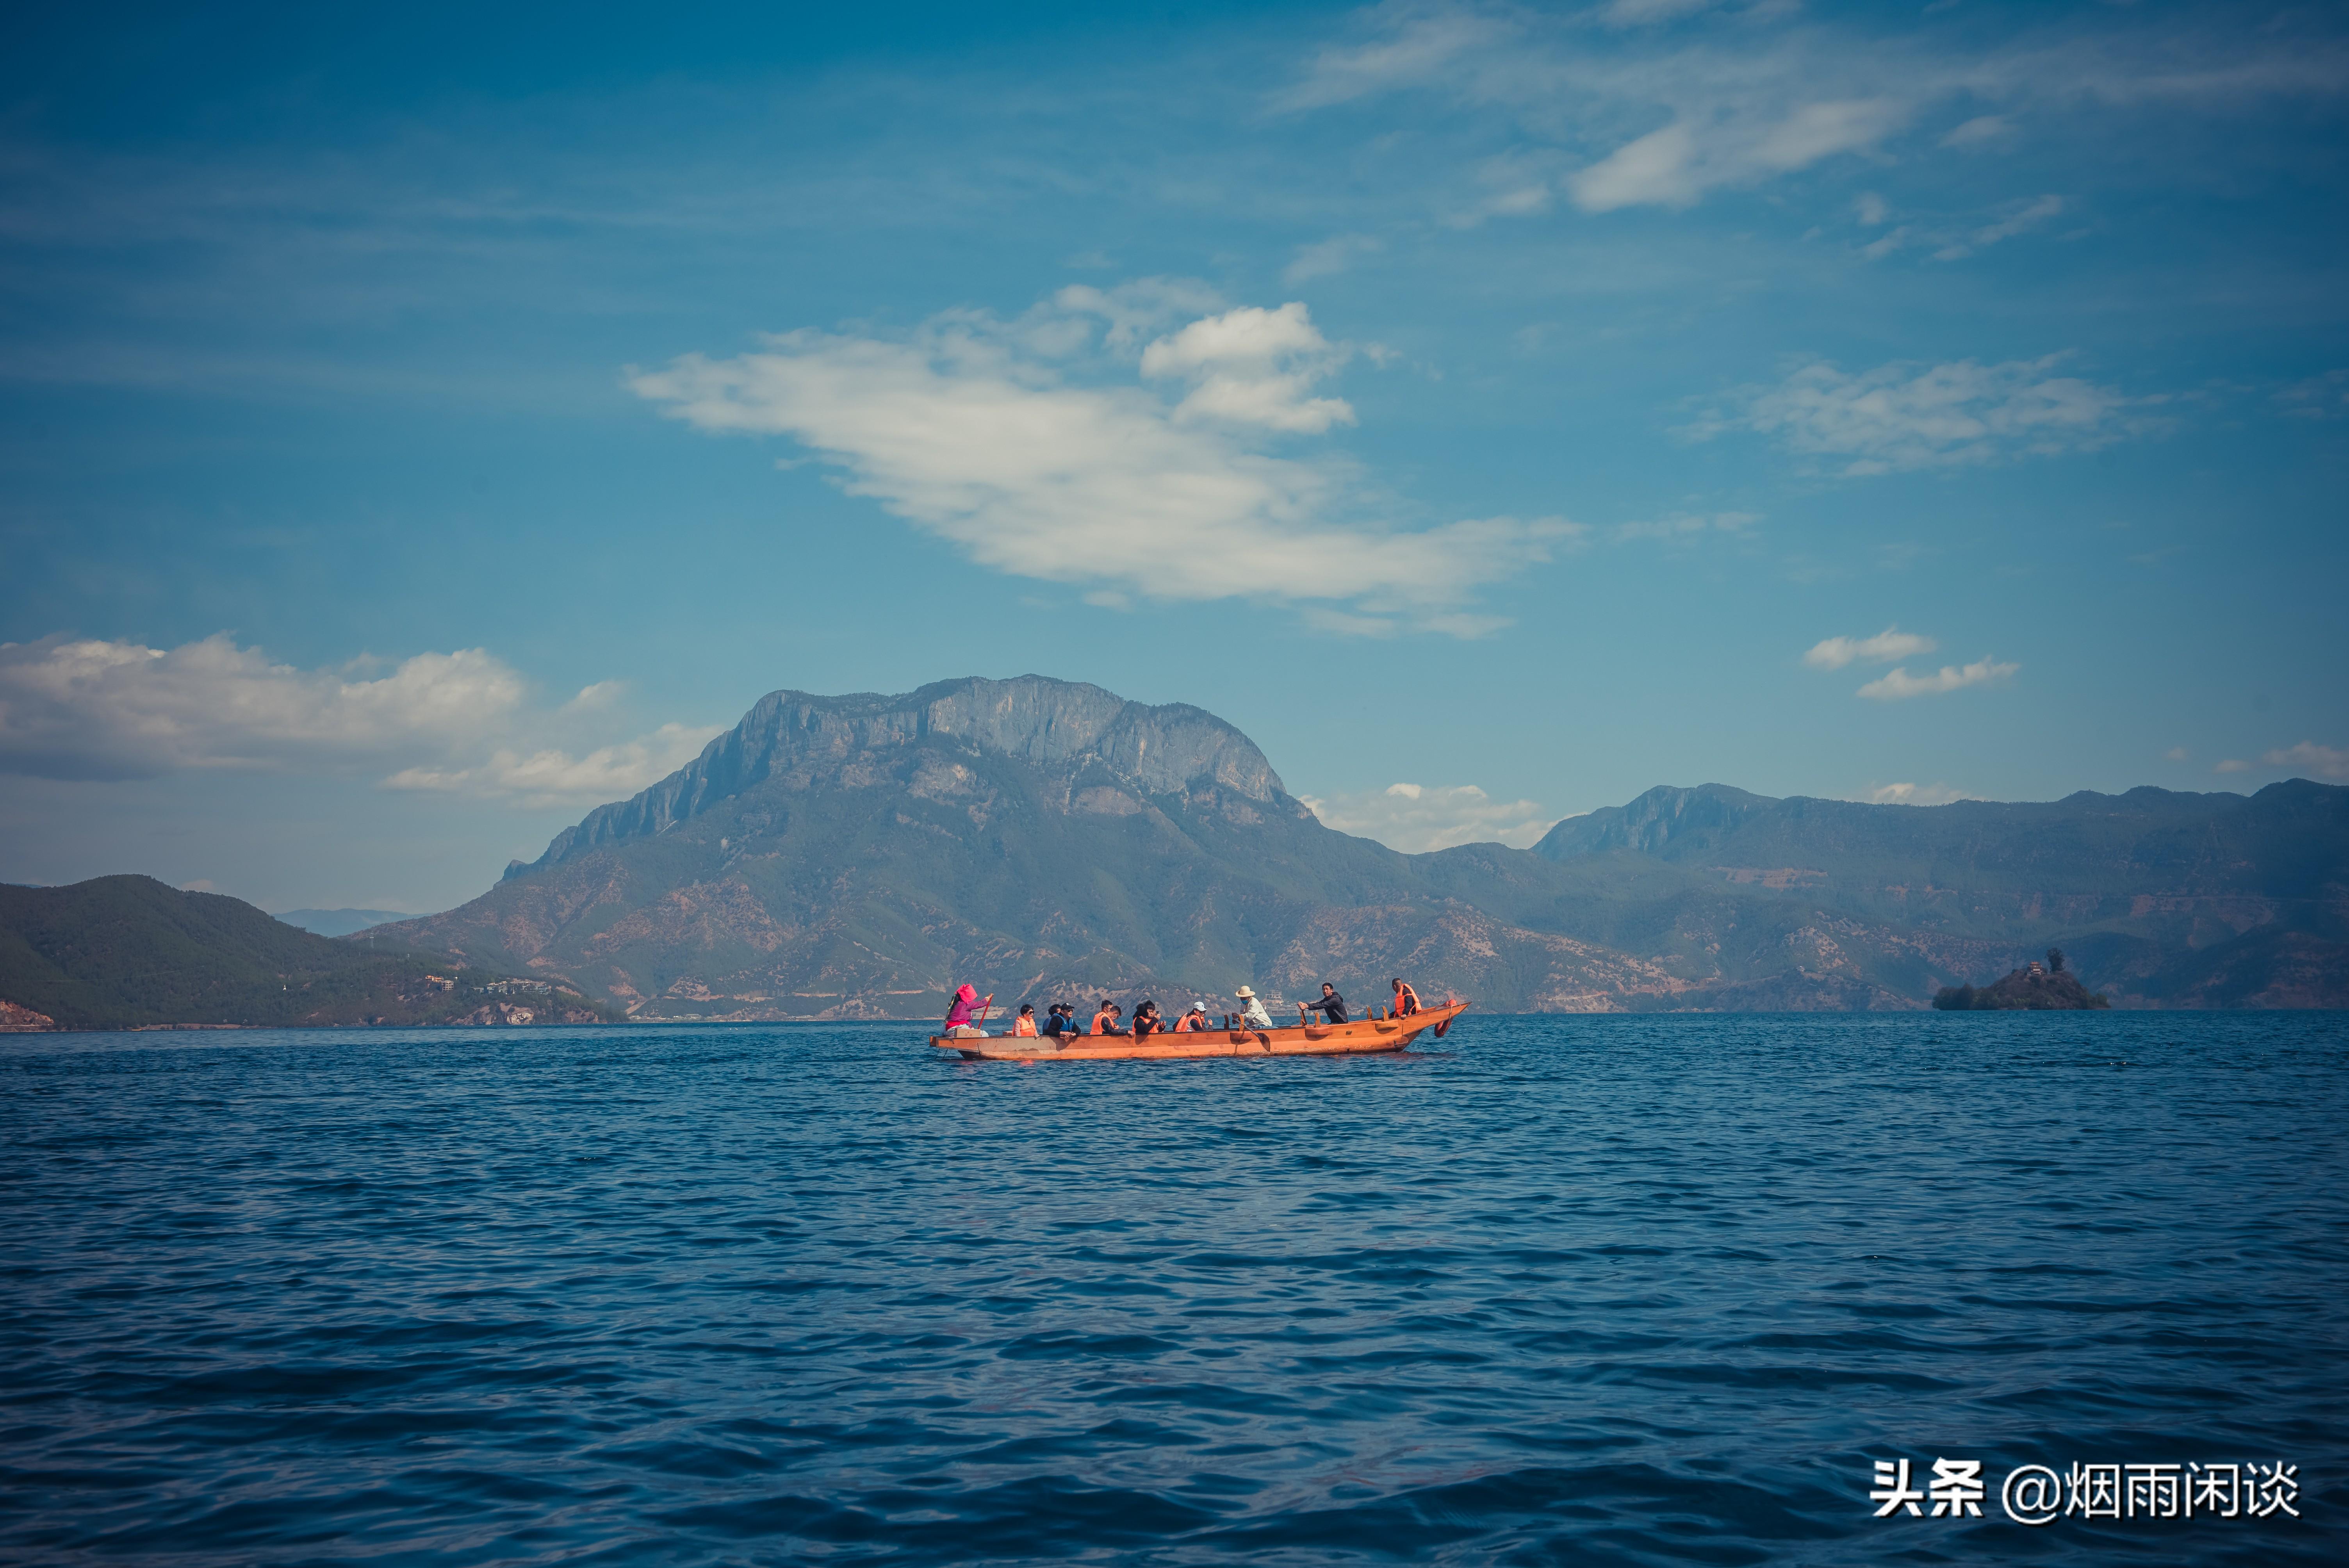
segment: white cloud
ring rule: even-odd
[[[1384,249],[1381,241],[1368,235],[1348,232],[1300,248],[1283,273],[1283,281],[1292,286],[1309,280],[1347,271],[1358,258]]]
[[[2349,417],[2349,370],[2335,369],[2319,376],[2309,377],[2277,391],[2273,397],[2286,417],[2313,420]]]
[[[1648,26],[1667,22],[1714,8],[1722,0],[1611,0],[1601,11],[1602,20],[1612,26],[1624,27]]]
[[[1517,848],[1528,848],[1559,819],[1531,800],[1496,801],[1476,786],[1426,786],[1407,782],[1392,784],[1384,789],[1324,799],[1309,796],[1300,798],[1324,823],[1340,831],[1375,840],[1405,853],[1420,853],[1468,842],[1496,841]]]
[[[2016,206],[2004,218],[1970,232],[1962,240],[1946,245],[1934,253],[1934,259],[1947,261],[1961,259],[1974,252],[2032,230],[2064,211],[2066,204],[2062,197],[2050,194]]]
[[[2266,768],[2309,773],[2330,780],[2349,780],[2349,748],[2327,747],[2304,740],[2292,747],[2271,749],[2261,756],[2260,762]],[[2222,765],[2222,771],[2247,770],[2247,765]]]
[[[1876,261],[1903,247],[1910,242],[1913,232],[1911,226],[1906,224],[1896,227],[1860,249],[1859,254],[1866,260]]]
[[[2191,754],[2186,747],[2174,747],[2162,753],[2166,759],[2175,762],[2183,762],[2189,759]]]
[[[521,707],[527,686],[518,675],[481,649],[416,655],[378,678],[365,678],[365,665],[309,672],[273,662],[258,648],[239,648],[226,633],[167,651],[122,641],[49,639],[0,645],[0,759],[13,771],[63,778],[148,777],[181,768],[266,768],[297,757],[367,758],[414,743],[455,744],[490,733]]]
[[[1899,632],[1896,626],[1888,626],[1882,633],[1866,638],[1836,636],[1822,640],[1806,653],[1803,662],[1813,669],[1839,670],[1855,662],[1885,663],[1937,651],[1938,644],[1930,637]]]
[[[1897,782],[1872,789],[1863,799],[1868,803],[1909,805],[1922,807],[1939,806],[1963,800],[1982,799],[1983,796],[1940,783],[1921,785],[1912,782]]]
[[[1887,221],[1890,211],[1889,205],[1879,194],[1872,191],[1860,193],[1854,201],[1855,216],[1861,224],[1871,227],[1880,226]]]
[[[2253,764],[2245,759],[2229,758],[2221,761],[2215,766],[2214,772],[2224,774],[2239,773],[2251,770]]]
[[[1153,338],[1134,363],[1115,355],[1141,335],[1142,306],[1096,291],[1064,290],[1052,304],[1010,324],[964,312],[939,317],[902,339],[805,330],[767,338],[760,349],[724,360],[692,354],[628,383],[640,395],[705,431],[792,437],[842,473],[843,486],[1004,573],[1148,597],[1323,601],[1384,630],[1456,614],[1476,589],[1542,561],[1575,531],[1560,519],[1468,519],[1412,531],[1381,523],[1350,468],[1335,458],[1280,455],[1266,449],[1278,438],[1315,434],[1355,418],[1344,400],[1310,394],[1348,352],[1321,336],[1302,304],[1222,311]],[[1185,395],[1172,406],[1133,376],[1183,384]],[[1090,340],[1092,315],[1108,315],[1112,328],[1096,352]]]
[[[383,779],[385,789],[518,797],[529,808],[625,799],[691,762],[723,727],[690,727],[671,723],[638,739],[601,747],[576,758],[558,748],[547,748],[527,753],[501,748],[477,766],[457,769],[410,767]]]
[[[144,778],[186,769],[321,770],[396,769],[387,786],[413,789],[428,774],[479,794],[524,797],[530,803],[595,802],[631,793],[674,769],[681,736],[716,734],[668,726],[643,740],[605,747],[577,759],[551,746],[523,755],[509,749],[517,735],[567,727],[609,707],[611,683],[593,685],[552,715],[533,708],[527,681],[482,648],[418,655],[392,666],[365,658],[338,668],[306,670],[273,661],[258,647],[241,647],[225,633],[167,651],[130,642],[53,638],[0,645],[0,771],[69,779]]]
[[[1532,160],[1551,152],[1569,160],[1553,183],[1589,212],[1641,205],[1686,207],[1718,191],[1752,187],[1841,158],[1882,159],[1911,126],[1933,126],[1943,148],[1986,149],[2012,137],[2022,110],[2113,111],[2136,105],[2222,109],[2272,96],[2336,97],[2349,81],[2349,58],[2334,38],[2251,34],[2199,36],[2189,47],[2168,27],[2122,23],[2073,28],[2071,36],[1971,48],[1946,38],[1904,40],[1856,26],[1808,19],[1795,3],[1759,5],[1644,35],[1629,29],[1731,9],[1699,0],[1612,0],[1592,11],[1393,0],[1354,13],[1355,42],[1319,50],[1275,107],[1307,111],[1397,91],[1431,91],[1507,121],[1507,134]],[[1542,191],[1520,190],[1517,211],[1543,211]]]
[[[1146,378],[1181,377],[1193,388],[1173,412],[1176,422],[1212,419],[1292,433],[1320,434],[1335,424],[1355,424],[1354,409],[1342,399],[1309,397],[1310,387],[1342,365],[1349,352],[1331,346],[1311,324],[1304,304],[1293,302],[1274,310],[1246,306],[1194,321],[1177,332],[1151,343],[1143,355],[1140,370]]]
[[[1109,323],[1103,339],[1104,347],[1120,355],[1134,350],[1147,337],[1177,322],[1221,308],[1225,302],[1212,287],[1196,280],[1168,277],[1147,277],[1104,289],[1081,284],[1063,287],[1053,297],[1055,312],[1032,312],[1030,324],[1041,325],[1064,339],[1061,352],[1071,352],[1082,346],[1082,335],[1073,333],[1078,317],[1097,317]],[[985,325],[984,318],[974,318],[973,325]]]
[[[1857,688],[1856,696],[1878,700],[1898,700],[1951,692],[1967,687],[2003,683],[2019,671],[2019,664],[1996,662],[1988,657],[1962,666],[1944,665],[1938,672],[1916,676],[1898,665],[1884,676]]]
[[[1906,123],[1909,108],[1892,99],[1877,98],[1809,103],[1795,107],[1775,120],[1745,121],[1733,127],[1682,119],[1635,139],[1566,178],[1566,189],[1578,206],[1587,211],[1602,212],[1636,205],[1687,207],[1715,188],[1754,184],[1807,167],[1830,156],[1871,148]]]
[[[1800,454],[1847,459],[1840,470],[1846,477],[1992,461],[2019,455],[2055,455],[2094,450],[2158,427],[2156,421],[2129,410],[2162,401],[2159,397],[2134,398],[2084,379],[2053,374],[2064,355],[1986,366],[1970,360],[1928,366],[1899,361],[1851,375],[1825,361],[1802,366],[1775,387],[1744,389],[1737,397],[1742,407],[1687,427],[1682,433],[1701,440],[1740,427],[1775,436]]]
[[[1962,122],[1941,138],[1940,145],[1948,148],[1976,147],[2006,139],[2013,133],[2009,122],[2002,116],[1983,114]]]
[[[1686,540],[1691,536],[1707,532],[1739,534],[1761,520],[1761,514],[1733,511],[1710,514],[1677,513],[1656,519],[1619,523],[1611,531],[1618,542],[1642,540]]]

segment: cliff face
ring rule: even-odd
[[[1027,676],[1003,682],[973,678],[938,683],[905,696],[820,696],[784,689],[762,698],[735,728],[714,739],[692,765],[626,801],[598,809],[554,840],[532,871],[556,864],[589,849],[656,836],[771,780],[789,791],[867,787],[888,770],[888,760],[932,738],[963,742],[975,750],[1017,759],[1050,777],[1070,780],[1098,770],[1147,796],[1179,792],[1198,782],[1268,806],[1288,798],[1263,754],[1240,732],[1195,707],[1133,704],[1095,686]]]
[[[2280,785],[2253,797],[2085,796],[2044,805],[1905,808],[1759,797],[1720,786],[1652,790],[1629,805],[1560,824],[1534,853],[1480,844],[1412,857],[1330,830],[1293,798],[1248,738],[1199,708],[1131,703],[1097,687],[1031,677],[943,682],[904,696],[771,694],[689,766],[631,799],[598,809],[479,900],[444,914],[378,928],[355,940],[419,947],[572,984],[641,1017],[936,1016],[965,979],[1007,1001],[1120,995],[1219,1001],[1239,984],[1296,998],[1329,978],[1359,1005],[1384,999],[1386,976],[1405,974],[1430,997],[1452,990],[1501,1010],[1921,1008],[1940,987],[2060,944],[2126,1005],[2322,1005],[2349,1001],[2349,789]]]

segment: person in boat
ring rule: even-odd
[[[1112,1035],[1123,1036],[1128,1032],[1121,1022],[1122,1007],[1103,999],[1092,1021],[1090,1032],[1094,1036]]]
[[[1205,1001],[1196,1001],[1189,1011],[1183,1016],[1174,1026],[1175,1032],[1201,1032],[1207,1028],[1207,1017]]]
[[[1058,1038],[1063,1038],[1080,1033],[1071,1016],[1071,1005],[1064,1003],[1055,1003],[1049,1007],[1046,1020],[1041,1026],[1042,1035]]]
[[[1322,1013],[1327,1023],[1334,1025],[1342,1025],[1350,1020],[1344,999],[1330,983],[1324,982],[1321,986],[1322,996],[1311,1002],[1299,1004],[1301,1023],[1310,1022],[1309,1014],[1318,1011]]]
[[[1013,1037],[1036,1037],[1039,1033],[1032,1004],[1022,1003],[1010,1032]]]
[[[1244,985],[1236,992],[1236,996],[1247,1005],[1238,1016],[1240,1026],[1260,1030],[1269,1030],[1275,1026],[1257,993],[1249,986]]]
[[[1140,1042],[1153,1033],[1165,1032],[1165,1026],[1154,1001],[1146,999],[1136,1008],[1131,1029],[1134,1039]]]
[[[1413,987],[1398,977],[1392,979],[1392,1004],[1390,1016],[1397,1018],[1404,1017],[1421,1011],[1421,1005]]]
[[[991,994],[982,1002],[972,985],[967,983],[959,986],[945,1022],[944,1036],[950,1037],[984,1037],[984,1031],[975,1025],[973,1016],[992,1001]]]

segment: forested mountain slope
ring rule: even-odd
[[[193,1025],[282,1026],[519,1021],[595,1021],[609,1013],[578,996],[496,985],[496,975],[459,972],[437,957],[411,951],[358,948],[290,926],[231,896],[178,891],[149,877],[119,874],[53,889],[0,885],[0,1022],[10,1027],[114,1028]]]

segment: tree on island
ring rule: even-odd
[[[1993,984],[1979,987],[1970,985],[1941,988],[1933,998],[1932,1006],[1944,1011],[1991,1010],[2090,1010],[2109,1008],[2109,999],[2103,995],[2087,991],[2074,975],[2064,971],[2065,956],[2060,948],[2052,947],[2046,951],[2046,966],[2044,971],[2036,961],[2029,962]]]

